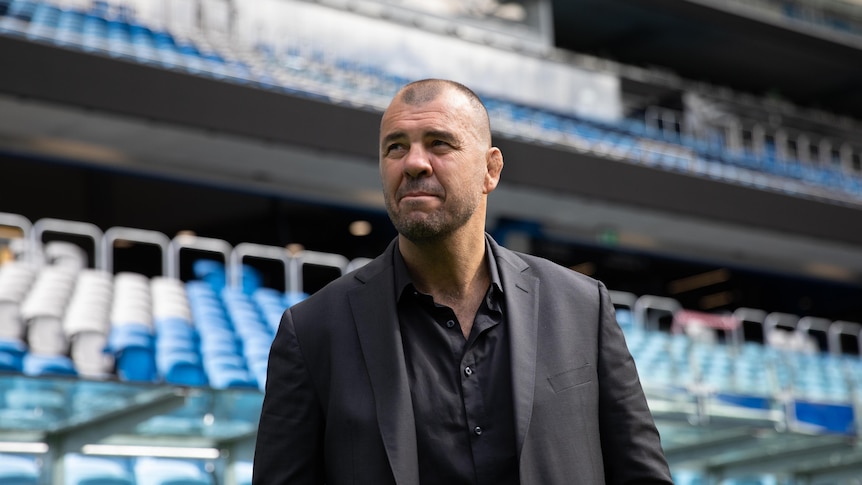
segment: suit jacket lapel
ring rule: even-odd
[[[511,363],[517,451],[520,456],[532,414],[536,372],[538,313],[539,280],[527,272],[529,265],[514,253],[499,246],[491,238],[491,247],[497,261],[497,265],[504,288],[506,317],[510,335]]]
[[[395,247],[394,242],[380,257],[357,272],[356,277],[365,284],[350,291],[349,298],[375,401],[379,426],[383,441],[396,483],[413,485],[419,483],[415,425],[411,396],[395,302],[393,296],[395,291],[392,264],[392,253]]]

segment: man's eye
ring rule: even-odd
[[[403,145],[399,143],[394,143],[388,146],[387,147],[386,152],[389,153],[403,149]]]
[[[446,142],[442,140],[435,140],[432,142],[432,146],[437,147],[449,146],[450,145]]]

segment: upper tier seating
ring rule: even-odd
[[[129,10],[107,8],[108,2],[94,2],[94,7],[87,11],[61,8],[46,0],[0,0],[0,35],[15,35],[38,41],[124,59],[172,70],[311,97],[327,99],[327,94],[380,108],[381,100],[389,98],[399,86],[411,80],[388,73],[382,66],[369,65],[327,54],[291,47],[290,38],[287,46],[258,45],[250,52],[223,42],[216,49],[207,39],[154,29],[140,23]],[[854,204],[862,200],[862,174],[837,158],[826,163],[816,163],[800,158],[781,156],[767,146],[760,151],[727,149],[721,138],[705,140],[683,134],[677,130],[660,129],[644,119],[626,119],[616,122],[587,119],[491,97],[485,97],[495,129],[512,135],[560,145],[602,156],[650,166],[664,170],[684,172],[767,190]]]

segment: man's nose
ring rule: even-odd
[[[430,161],[429,154],[423,147],[414,145],[410,149],[404,160],[404,172],[408,177],[413,178],[428,177],[432,172],[432,166]]]

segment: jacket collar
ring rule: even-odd
[[[394,282],[392,258],[396,245],[394,240],[383,254],[357,271],[354,277],[364,284],[351,290],[348,295],[375,402],[380,432],[396,483],[406,485],[419,485],[415,422],[400,330],[397,317],[396,303],[392,296],[394,292]]]
[[[530,272],[528,263],[513,252],[500,246],[489,236],[492,252],[497,260],[497,264],[504,289],[506,320],[508,326],[510,338],[513,401],[516,435],[516,444],[519,457],[523,446],[532,414],[536,373],[539,283],[539,279]]]

